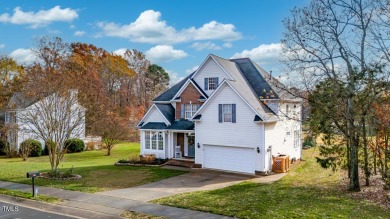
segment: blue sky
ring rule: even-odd
[[[34,44],[34,39],[44,36],[59,36],[67,42],[78,42],[91,43],[106,50],[120,54],[124,49],[136,49],[145,53],[152,62],[162,66],[169,72],[173,82],[182,78],[195,69],[203,60],[210,53],[226,58],[239,57],[250,57],[268,71],[272,70],[278,76],[283,70],[283,66],[279,63],[280,49],[280,42],[283,32],[282,20],[289,15],[292,8],[305,6],[309,0],[263,0],[223,1],[219,0],[175,1],[171,0],[141,1],[54,1],[10,1],[0,0],[0,55],[8,55],[20,62],[29,63],[35,58],[29,50]]]

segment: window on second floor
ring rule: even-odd
[[[236,104],[219,104],[219,122],[222,123],[228,123],[228,122],[232,123],[236,123]]]
[[[181,118],[189,119],[193,118],[192,117],[195,113],[200,107],[200,104],[182,104],[181,107]]]
[[[207,78],[203,79],[205,80],[205,82],[204,86],[205,90],[215,90],[218,86],[218,77],[209,77],[211,78]]]

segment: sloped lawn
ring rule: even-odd
[[[182,171],[164,169],[159,167],[142,167],[120,166],[114,166],[114,163],[120,159],[126,159],[132,154],[139,154],[139,143],[122,143],[114,148],[111,156],[106,156],[106,151],[87,151],[79,153],[69,154],[65,155],[64,161],[60,165],[60,171],[65,171],[73,167],[73,173],[81,175],[84,179],[72,181],[66,181],[37,179],[36,182],[39,185],[85,192],[95,192],[130,187],[156,181],[186,173]],[[0,180],[29,184],[31,184],[31,179],[26,179],[26,172],[33,171],[37,171],[46,172],[50,170],[50,165],[48,156],[30,158],[24,163],[21,158],[14,158],[10,159],[3,156],[0,159]]]
[[[297,165],[293,166],[288,175],[281,180],[272,184],[259,184],[251,182],[246,182],[218,190],[198,192],[183,194],[156,200],[153,202],[161,204],[183,208],[186,208],[241,218],[390,218],[390,210],[382,208],[374,204],[351,199],[345,191],[341,189],[340,180],[340,173],[333,173],[330,171],[324,170],[316,164],[315,159],[316,151],[313,149],[304,151],[304,161]]]

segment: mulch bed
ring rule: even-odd
[[[390,190],[384,190],[384,183],[380,175],[375,175],[370,177],[370,186],[365,186],[365,182],[364,173],[360,171],[359,175],[360,179],[361,191],[359,192],[349,192],[350,197],[360,200],[375,203],[387,209],[390,209]],[[349,179],[345,173],[345,177],[342,178],[342,182],[345,187],[346,192],[348,190],[349,180]]]
[[[61,177],[54,177],[52,176],[48,173],[41,173],[39,177],[39,178],[51,180],[79,180],[83,178],[81,176],[76,174],[72,174],[71,176],[67,176],[65,177],[62,175],[59,176]]]
[[[164,164],[144,164],[128,163],[117,163],[119,162],[115,163],[115,166],[133,166],[148,167],[160,167],[166,165]]]

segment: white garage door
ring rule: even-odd
[[[238,147],[224,146],[204,145],[204,167],[207,168],[223,170],[231,171],[248,173],[253,174],[255,173],[255,160],[254,156],[255,156],[253,148],[244,148]]]

